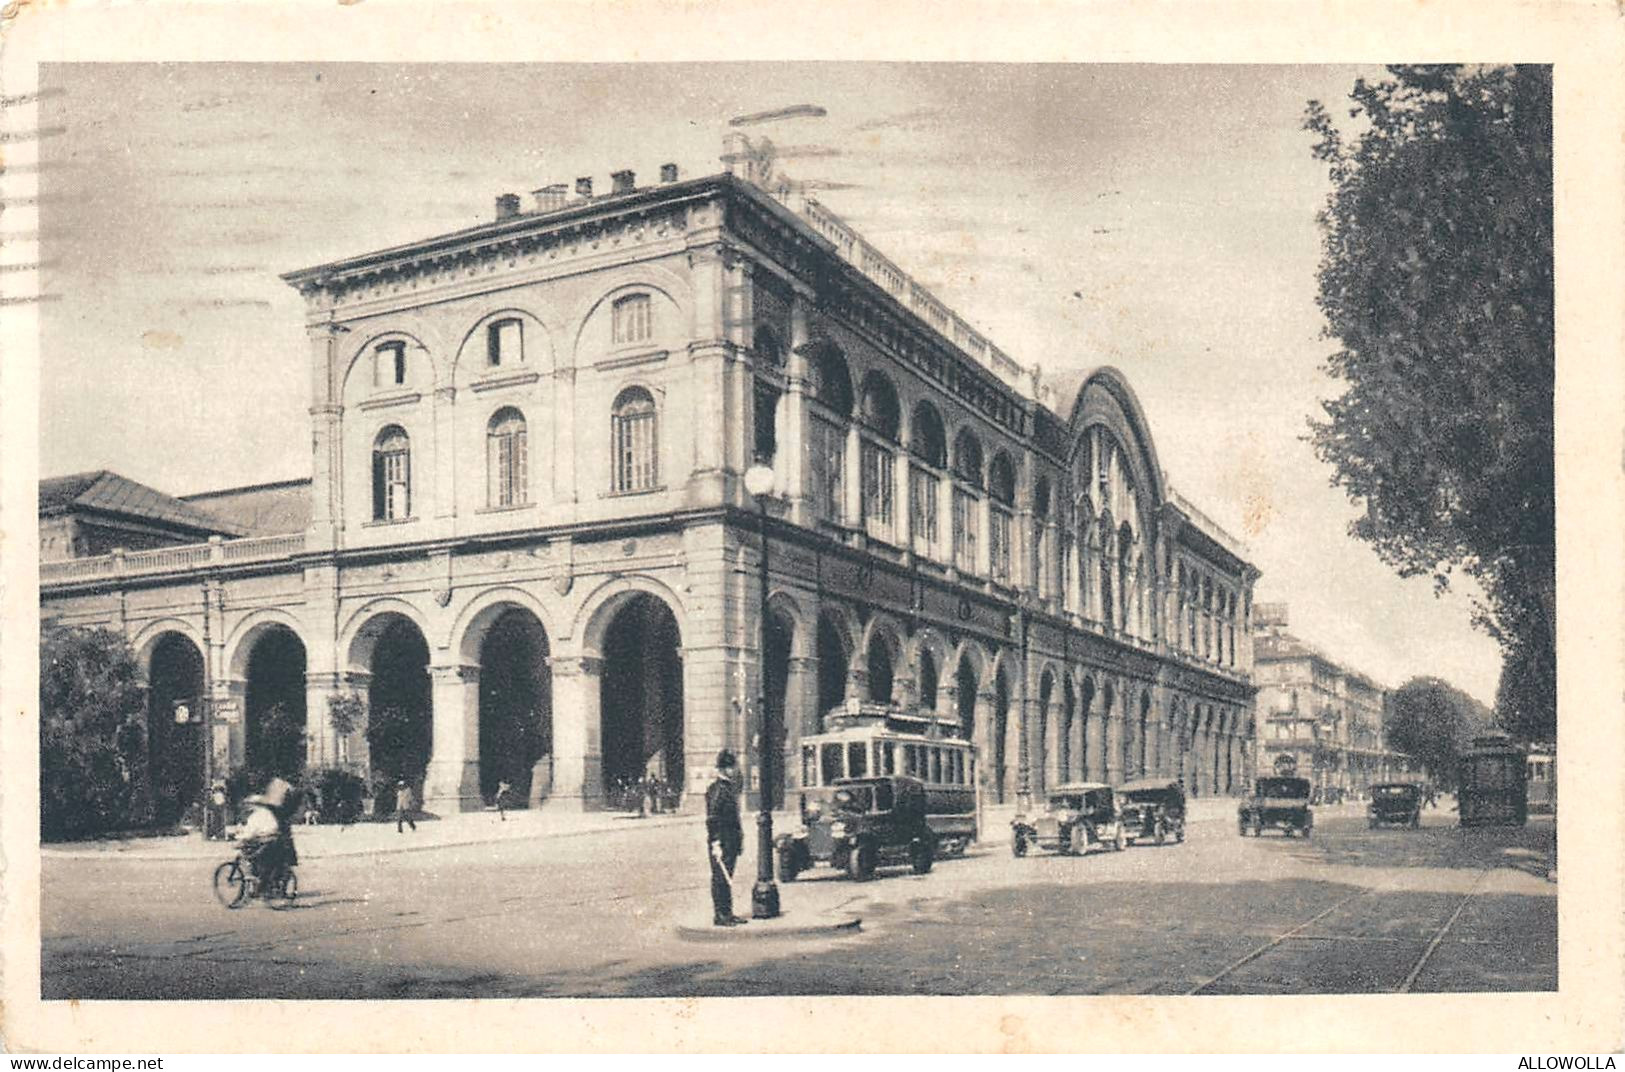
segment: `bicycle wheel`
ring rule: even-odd
[[[222,863],[214,870],[212,885],[215,895],[223,906],[233,909],[240,907],[247,896],[247,884],[238,860],[231,860]]]

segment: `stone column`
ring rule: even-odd
[[[821,721],[817,708],[817,661],[815,657],[792,655],[789,661],[785,698],[784,726],[785,744],[784,769],[787,775],[787,788],[798,788],[803,785],[800,755],[801,740],[803,736],[820,732]]]
[[[811,524],[805,459],[808,434],[808,414],[806,400],[808,379],[806,347],[811,340],[809,321],[811,294],[798,289],[792,295],[790,307],[790,337],[786,371],[786,392],[783,404],[783,419],[778,429],[779,443],[775,466],[781,489],[789,500],[789,518],[795,525],[805,527]]]
[[[456,430],[455,387],[443,386],[433,392],[434,465],[432,494],[434,502],[434,516],[441,519],[453,519],[458,513],[458,480]],[[485,460],[482,456],[477,467],[470,458],[464,466],[471,480],[484,473]],[[480,507],[488,505],[482,480],[477,502]],[[455,523],[447,525],[450,531],[442,530],[447,536],[455,533]]]
[[[549,805],[557,810],[580,810],[603,805],[600,692],[602,667],[601,658],[562,654],[548,659],[553,688],[553,782]],[[692,767],[693,763],[685,755],[685,764]]]
[[[850,528],[862,529],[866,527],[863,511],[861,477],[861,438],[856,420],[851,420],[847,426],[845,436],[845,448],[843,452],[842,522]]]
[[[577,471],[579,444],[576,426],[576,369],[566,365],[554,371],[554,408],[552,422],[551,467],[549,471],[552,488],[536,488],[537,495],[558,505],[573,504],[578,500]],[[597,448],[607,454],[610,448],[607,432],[609,414],[602,414],[599,427],[606,431]],[[534,469],[537,459],[530,459],[529,463]],[[590,449],[592,441],[589,436],[585,441]],[[666,481],[671,478],[663,474],[660,479]]]
[[[342,501],[342,407],[335,395],[333,384],[338,335],[332,323],[326,320],[306,324],[307,339],[310,346],[311,380],[312,459],[311,518],[307,534],[307,550],[332,549],[338,545],[338,533],[343,524]],[[307,294],[308,302],[315,294]]]
[[[911,468],[909,451],[900,444],[894,455],[893,542],[903,550],[913,549],[911,502]]]
[[[424,808],[429,811],[444,813],[478,809],[483,805],[479,784],[479,736],[478,731],[479,667],[454,664],[431,666],[432,706],[432,742],[431,757],[422,791]]]

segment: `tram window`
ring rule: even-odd
[[[934,784],[943,782],[942,771],[942,750],[937,748],[931,748],[931,780]]]
[[[963,784],[963,754],[957,751],[951,752],[951,776],[950,780],[955,784]]]
[[[896,774],[895,763],[895,747],[893,743],[888,741],[882,744],[883,756],[883,772],[888,775]]]
[[[848,746],[848,777],[857,778],[866,776],[868,770],[867,757],[867,745],[862,742],[854,742]]]
[[[812,786],[818,784],[816,764],[816,756],[815,749],[811,746],[804,746],[802,750],[802,786]]]
[[[821,753],[821,784],[828,785],[843,777],[842,746],[837,743],[823,745]]]
[[[920,754],[920,747],[916,745],[909,745],[905,747],[906,763],[906,773],[915,777],[919,777],[921,773]]]
[[[893,809],[893,792],[891,783],[882,782],[875,785],[875,807],[876,811],[884,812]]]

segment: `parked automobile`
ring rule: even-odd
[[[1182,843],[1184,836],[1186,802],[1183,788],[1178,782],[1164,779],[1139,779],[1120,786],[1122,819],[1127,840],[1136,844],[1145,841],[1153,841],[1160,846],[1169,838]]]
[[[1310,806],[1311,787],[1308,780],[1295,777],[1263,777],[1256,780],[1252,796],[1238,806],[1238,832],[1244,837],[1250,832],[1257,838],[1265,828],[1279,828],[1290,837],[1295,832],[1306,838],[1311,836],[1314,815]]]
[[[1012,853],[1018,857],[1025,855],[1030,847],[1079,856],[1094,846],[1120,851],[1127,845],[1127,836],[1117,795],[1110,786],[1098,783],[1071,783],[1058,786],[1049,792],[1042,812],[1030,818],[1018,813],[1012,824]]]
[[[829,863],[857,881],[870,878],[878,866],[907,863],[917,875],[931,871],[936,853],[936,836],[927,821],[925,785],[917,779],[905,776],[841,779],[828,786],[803,789],[800,800],[802,827],[775,840],[781,881],[790,882],[818,863]]]
[[[1413,783],[1388,783],[1371,786],[1371,800],[1367,807],[1368,827],[1374,829],[1383,824],[1405,825],[1414,828],[1419,827],[1423,796],[1422,786]]]

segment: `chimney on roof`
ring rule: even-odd
[[[568,196],[568,185],[563,183],[554,183],[531,192],[535,199],[536,211],[541,212],[549,212],[562,208],[566,205]]]
[[[579,198],[588,199],[593,196],[592,191],[593,181],[591,177],[577,177],[575,184],[575,190],[576,194]]]
[[[521,202],[518,194],[504,193],[496,196],[495,203],[497,220],[506,220],[519,215]]]
[[[674,163],[666,163],[661,165],[660,170],[660,183],[672,183],[678,181],[678,166]]]
[[[621,170],[612,173],[612,193],[618,195],[632,192],[635,187],[635,173],[631,170]]]

